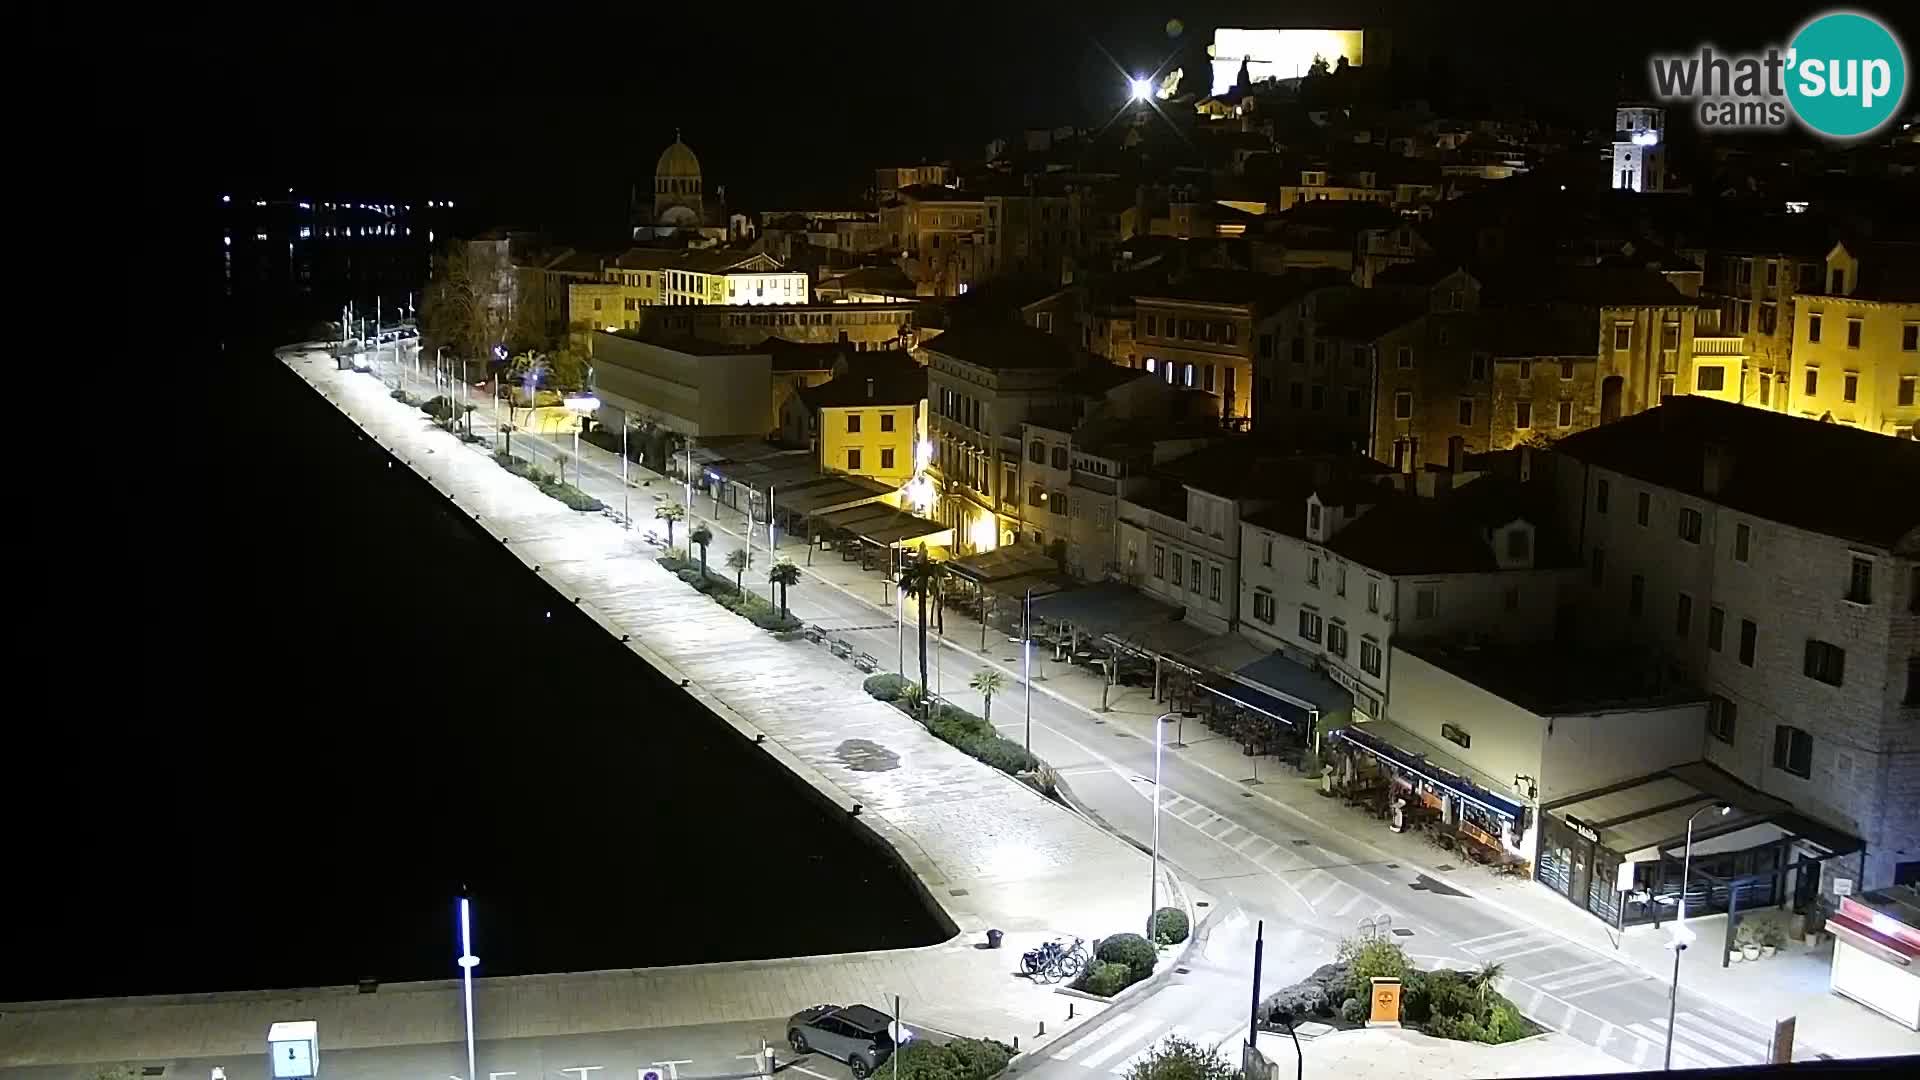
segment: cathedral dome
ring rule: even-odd
[[[656,178],[700,178],[702,174],[699,161],[693,150],[677,138],[659,157],[656,167]]]

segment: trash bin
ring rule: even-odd
[[[986,931],[987,943],[987,947],[991,949],[997,949],[1001,948],[1003,937],[1003,931],[999,929],[989,929]]]

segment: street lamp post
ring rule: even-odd
[[[1676,1017],[1681,958],[1693,935],[1686,927],[1686,890],[1689,871],[1694,822],[1700,813],[1713,810],[1723,817],[1731,811],[1731,805],[1724,803],[1717,803],[1697,809],[1687,820],[1686,839],[1683,857],[1683,872],[1678,895],[1676,917],[1672,940],[1669,944],[1675,955],[1673,974],[1669,997],[1669,1014],[1666,1037],[1664,1069],[1670,1071],[1672,1066],[1674,1024]]]
[[[1154,724],[1154,772],[1153,795],[1150,897],[1149,914],[1147,922],[1147,937],[1151,943],[1154,935],[1154,914],[1157,910],[1158,878],[1160,864],[1159,853],[1162,759],[1162,742],[1161,731],[1164,723],[1181,714],[1169,712],[1156,717]]]
[[[596,412],[600,406],[599,400],[590,394],[569,396],[565,402],[566,408],[576,415],[576,424],[573,434],[573,453],[576,477],[575,487],[582,489],[583,480],[582,465],[580,454],[580,431],[589,416]]]
[[[622,519],[623,529],[630,529],[630,519],[628,489],[628,434],[630,425],[623,412],[622,425],[621,465],[622,503]]]
[[[1034,587],[1030,585],[1026,590],[1023,602],[1022,637],[1023,671],[1025,710],[1025,749],[1031,755],[1031,717],[1032,695],[1031,651],[1031,594]]]
[[[476,1075],[472,983],[473,970],[479,962],[479,958],[472,953],[470,927],[470,899],[464,896],[460,900],[461,955],[456,961],[462,970],[465,1022],[466,1045],[468,1064],[468,1080],[474,1080]]]

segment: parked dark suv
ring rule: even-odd
[[[865,1078],[892,1055],[895,1047],[890,1033],[893,1018],[867,1005],[817,1005],[795,1014],[789,1020],[788,1041],[797,1053],[816,1051],[846,1062],[855,1078]]]

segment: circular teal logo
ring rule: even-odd
[[[1877,19],[1854,12],[1833,12],[1814,18],[1801,29],[1790,44],[1791,57],[1786,89],[1790,104],[1802,122],[1817,133],[1836,138],[1852,138],[1873,133],[1895,115],[1905,95],[1907,73],[1905,55],[1897,38]]]

